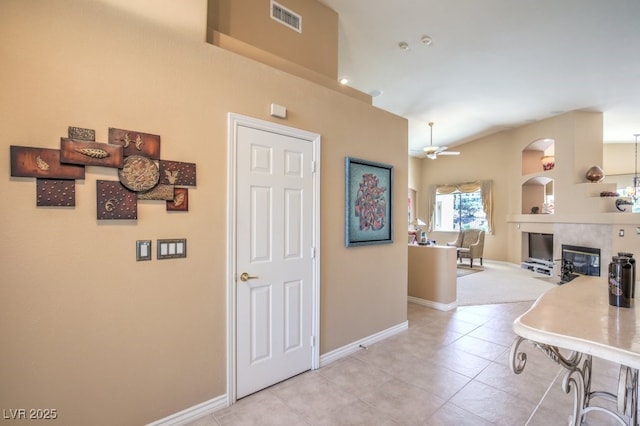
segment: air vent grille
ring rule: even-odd
[[[271,18],[296,31],[300,33],[302,32],[301,26],[302,24],[302,17],[298,14],[297,14],[274,1],[271,1]]]

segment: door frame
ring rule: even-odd
[[[237,169],[237,128],[242,126],[301,139],[312,143],[313,187],[312,247],[308,249],[313,250],[312,263],[312,337],[313,341],[311,367],[312,371],[319,368],[320,296],[320,143],[321,138],[318,134],[246,116],[234,113],[228,113],[227,137],[228,141],[227,158],[228,171],[227,182],[227,281],[226,293],[227,315],[227,373],[226,394],[228,407],[236,402],[236,294],[235,289],[238,273],[236,269],[236,213],[237,181],[236,177]]]

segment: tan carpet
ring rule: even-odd
[[[515,302],[536,300],[542,294],[549,289],[553,288],[557,285],[538,278],[545,276],[521,268],[517,265],[505,262],[489,261],[485,258],[483,272],[459,276],[457,280],[457,302],[459,306]]]

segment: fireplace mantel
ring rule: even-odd
[[[559,214],[528,214],[512,215],[508,217],[507,222],[516,223],[533,223],[552,224],[556,223],[571,224],[595,224],[626,225],[640,225],[640,214],[636,213],[619,212],[621,213],[599,213],[569,214],[565,215]]]

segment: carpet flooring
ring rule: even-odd
[[[459,277],[469,275],[475,273],[481,272],[485,269],[483,268],[481,269],[478,267],[472,269],[468,267],[461,266],[457,266],[457,277]]]
[[[541,275],[528,270],[523,269],[518,265],[505,262],[492,261],[484,259],[483,270],[478,269],[479,273],[465,274],[457,277],[457,302],[458,306],[478,305],[517,302],[536,300],[541,294],[557,285],[540,279]],[[458,267],[458,272],[463,269]]]

